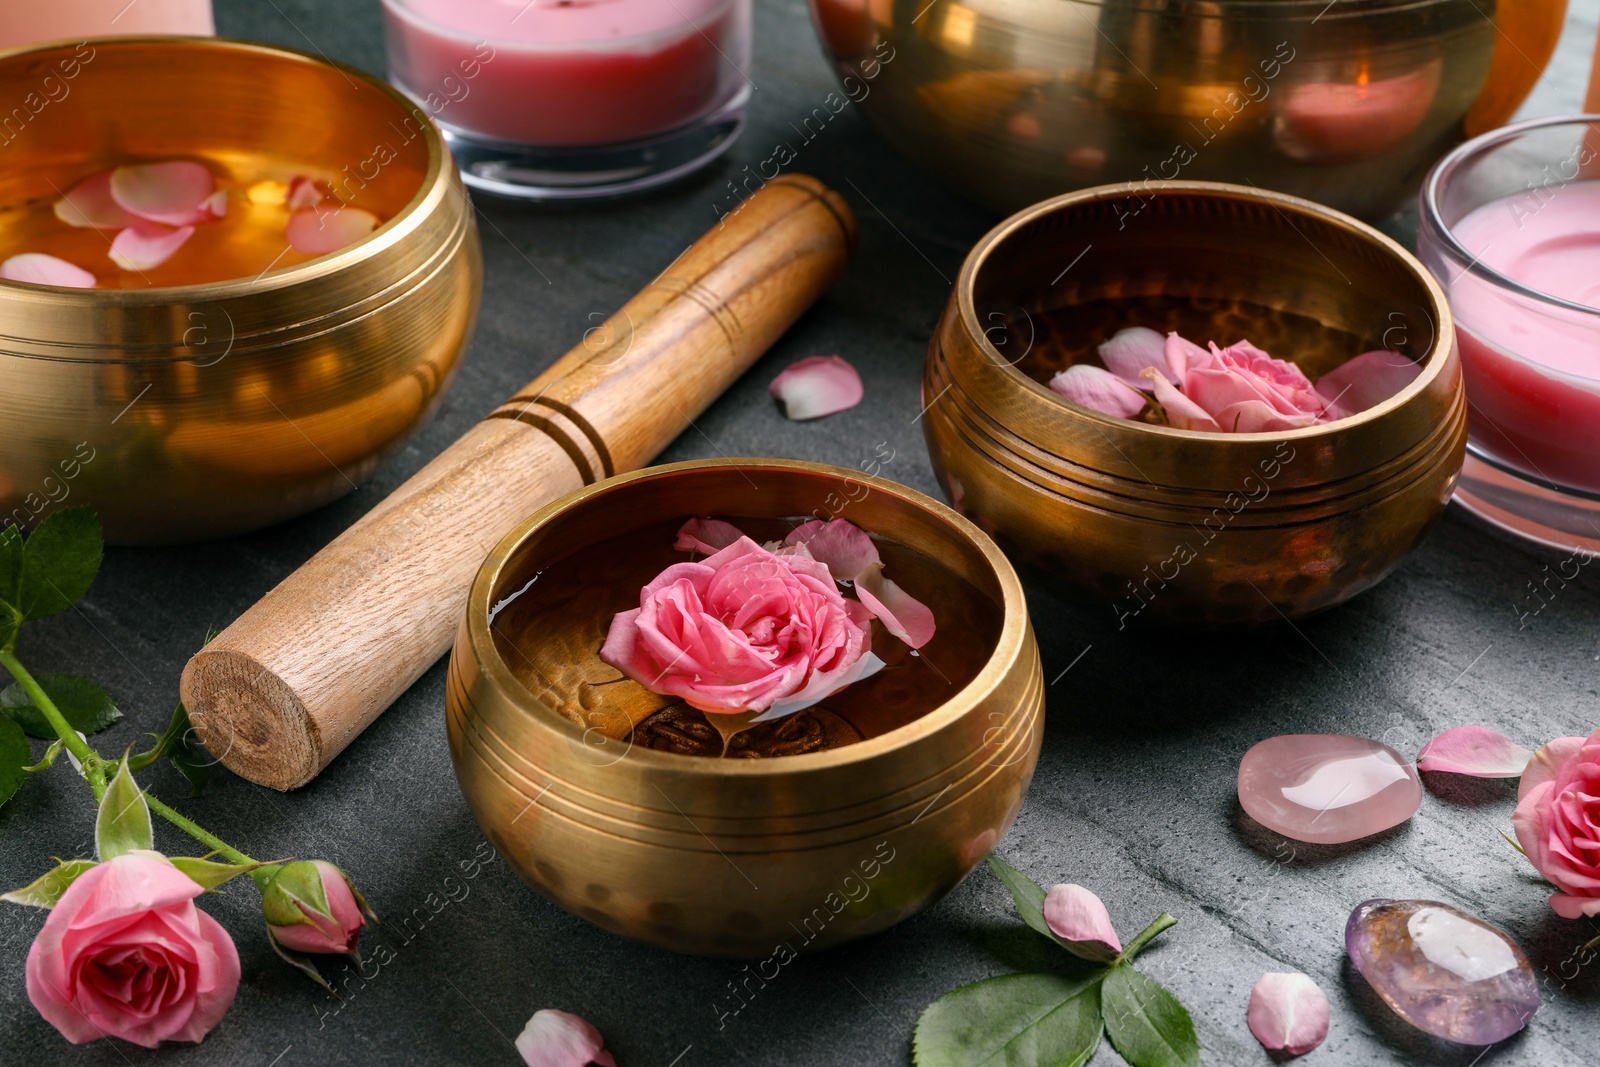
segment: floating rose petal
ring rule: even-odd
[[[807,357],[792,364],[774,378],[769,387],[769,395],[783,403],[787,419],[797,421],[818,418],[854,407],[863,399],[864,391],[860,376],[852,365],[837,355]]]
[[[1214,432],[1221,432],[1222,428],[1205,410],[1186,396],[1159,374],[1152,371],[1146,375],[1152,382],[1155,400],[1165,414],[1168,425],[1176,428]]]
[[[377,227],[379,221],[376,215],[361,209],[346,206],[335,210],[321,211],[311,207],[298,210],[291,215],[286,228],[286,236],[291,246],[300,253],[313,256],[330,253],[345,247],[370,233]]]
[[[1165,339],[1157,331],[1142,327],[1131,327],[1120,331],[1109,340],[1098,346],[1097,352],[1105,367],[1125,383],[1136,389],[1145,390],[1150,388],[1149,382],[1141,375],[1146,368],[1153,368],[1174,383],[1178,380],[1169,367],[1165,351]]]
[[[184,226],[205,220],[201,207],[213,194],[215,184],[210,171],[200,164],[188,161],[171,161],[160,163],[117,167],[110,175],[110,193],[113,200],[125,210],[148,221],[176,226]]]
[[[849,521],[836,519],[826,522],[815,520],[806,523],[790,532],[782,543],[786,546],[803,544],[814,558],[826,565],[834,579],[844,581],[856,581],[873,566],[881,562],[879,551],[869,535]]]
[[[590,1064],[597,1064],[601,1067],[615,1067],[615,1061],[611,1053],[604,1048],[604,1041],[597,1029],[579,1016],[553,1009],[542,1009],[532,1016],[514,1043],[528,1067],[586,1067]]]
[[[218,190],[201,203],[199,210],[200,221],[218,221],[226,215],[228,203],[228,193],[224,190]]]
[[[814,674],[807,686],[791,696],[775,702],[769,709],[753,718],[751,723],[759,723],[785,717],[813,706],[849,685],[873,675],[885,667],[886,663],[869,650],[863,654],[848,671],[830,677]]]
[[[1066,943],[1068,950],[1081,958],[1103,963],[1111,961],[1122,951],[1122,946],[1101,898],[1089,890],[1077,884],[1057,884],[1048,890],[1043,905],[1043,914],[1049,929]]]
[[[113,241],[109,254],[113,262],[123,270],[140,271],[157,267],[171,257],[193,234],[194,226],[185,226],[175,229],[147,224],[137,224],[121,231]]]
[[[1531,751],[1515,744],[1501,734],[1482,726],[1463,726],[1448,730],[1428,741],[1418,753],[1417,766],[1419,770],[1460,774],[1488,778],[1508,778],[1522,775],[1533,755]]]
[[[1049,383],[1050,388],[1068,400],[1090,409],[1118,417],[1129,418],[1139,414],[1146,407],[1146,398],[1110,371],[1090,364],[1076,364],[1057,374]]]
[[[870,567],[855,580],[855,590],[861,602],[884,626],[894,636],[902,640],[913,649],[923,647],[933,636],[937,627],[932,611],[882,574],[883,565],[879,563]]]
[[[1330,1018],[1329,1003],[1319,987],[1308,976],[1298,973],[1266,973],[1258,980],[1251,993],[1247,1015],[1250,1031],[1267,1050],[1287,1052],[1291,1056],[1301,1055],[1319,1046],[1327,1036]]]
[[[674,547],[677,551],[695,551],[710,555],[737,542],[743,535],[739,529],[724,521],[713,519],[692,518],[685,522],[678,532]]]
[[[9,258],[0,264],[0,277],[6,280],[73,288],[94,288],[96,284],[95,276],[82,268],[53,256],[40,253],[24,253]]]
[[[1419,376],[1422,368],[1417,362],[1399,353],[1388,351],[1370,351],[1353,357],[1318,379],[1315,386],[1316,392],[1343,414],[1353,414],[1378,405],[1401,391]]]
[[[112,171],[106,170],[98,173],[78,183],[54,205],[54,212],[60,220],[70,226],[81,228],[120,229],[135,223],[140,219],[117,204],[111,194]]]
[[[286,203],[291,211],[314,206],[322,201],[323,196],[315,181],[307,176],[295,176],[288,181]]]

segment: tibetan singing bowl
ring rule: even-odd
[[[245,276],[211,283],[79,290],[0,281],[0,523],[32,524],[53,507],[92,504],[114,543],[172,543],[242,532],[307,511],[350,491],[432,413],[453,376],[475,319],[481,285],[481,257],[470,205],[436,127],[393,89],[358,71],[278,48],[207,38],[144,38],[50,47],[0,54],[0,100],[43,102],[22,127],[0,134],[0,231],[26,226],[84,176],[121,164],[176,159],[202,160],[227,188],[310,175],[342,199],[385,220],[373,233],[333,253],[283,266],[269,249]],[[248,198],[234,195],[229,214],[251,211]]]
[[[1416,546],[1445,509],[1463,464],[1467,413],[1452,318],[1442,290],[1416,259],[1379,231],[1330,209],[1282,194],[1213,183],[1166,183],[1132,194],[1125,185],[1066,194],[1014,215],[989,232],[969,253],[931,345],[924,373],[925,431],[934,463],[956,508],[996,538],[1014,559],[1037,568],[1078,599],[1115,614],[1123,626],[1137,619],[1206,627],[1263,623],[1329,608],[1380,581]],[[1346,419],[1281,433],[1207,433],[1101,414],[1068,401],[1043,384],[1068,364],[1093,360],[1097,344],[1131,325],[1178,332],[1201,345],[1249,340],[1275,356],[1294,360],[1313,379],[1362,351],[1390,348],[1421,363],[1419,377],[1391,398]]]
[[[680,952],[760,958],[828,946],[882,930],[931,904],[962,880],[1010,827],[1032,776],[1043,734],[1043,681],[1019,579],[991,539],[949,508],[902,486],[855,471],[797,461],[756,459],[672,464],[614,478],[565,496],[519,525],[491,552],[473,585],[449,665],[446,725],[454,767],[465,796],[490,842],[532,886],[570,912],[613,932]],[[550,582],[573,553],[595,542],[645,530],[670,532],[691,513],[748,522],[809,515],[837,515],[930,559],[972,587],[994,624],[983,638],[963,619],[937,619],[944,631],[920,651],[954,675],[954,660],[966,656],[970,676],[899,727],[838,747],[753,759],[683,754],[647,746],[626,698],[611,696],[633,685],[594,656],[613,612],[638,603],[638,588],[609,588],[600,575],[586,574],[566,602],[540,608],[523,623],[545,636],[507,656],[507,602],[536,577]]]
[[[1117,181],[1212,180],[1249,183],[1313,199],[1365,218],[1398,209],[1414,193],[1430,163],[1464,137],[1506,122],[1542,72],[1563,23],[1563,0],[1062,0],[809,0],[815,26],[847,94],[894,147],[963,193],[1006,213],[1064,191]]]

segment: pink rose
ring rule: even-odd
[[[156,852],[133,851],[96,865],[78,877],[53,907],[26,960],[26,986],[34,1007],[72,1043],[79,1044],[110,1035],[149,1048],[164,1040],[198,1041],[216,1025],[233,1001],[241,974],[237,950],[223,927],[192,903],[203,889]]]
[[[1188,429],[1235,432],[1271,432],[1300,428],[1339,417],[1296,364],[1274,358],[1244,340],[1222,349],[1211,343],[1208,352],[1174,334],[1169,335],[1164,346],[1167,363],[1180,384],[1176,388],[1162,373],[1146,372],[1157,401],[1163,406],[1171,425]]]
[[[615,615],[599,657],[651,691],[676,696],[705,713],[732,713],[767,710],[770,719],[812,704],[882,665],[869,651],[871,613],[863,604],[843,598],[828,568],[800,545],[779,556],[742,535],[701,562],[672,564],[640,592],[640,607]]]
[[[1522,774],[1513,822],[1517,839],[1533,866],[1560,891],[1548,900],[1553,910],[1566,919],[1600,915],[1600,729],[1586,738],[1568,737],[1556,739],[1537,751]]]

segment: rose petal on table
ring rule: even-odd
[[[864,389],[859,374],[851,364],[837,355],[807,357],[792,364],[774,378],[769,387],[769,394],[784,405],[786,417],[795,422],[826,416],[853,407],[864,397]]]
[[[1248,1024],[1252,1033],[1265,1048],[1298,1056],[1317,1048],[1325,1039],[1329,1030],[1330,1010],[1326,997],[1313,980],[1301,973],[1265,973],[1252,989],[1247,1014]]]
[[[1075,364],[1054,376],[1048,384],[1051,389],[1068,400],[1087,408],[1117,417],[1128,418],[1139,414],[1146,407],[1146,397],[1109,370],[1089,364]]]
[[[1517,745],[1499,733],[1483,726],[1463,726],[1447,730],[1428,741],[1417,754],[1417,770],[1460,774],[1486,778],[1520,777],[1534,753]]]
[[[530,1018],[514,1044],[528,1067],[585,1067],[591,1063],[605,1067],[616,1067],[612,1053],[604,1049],[604,1041],[598,1030],[579,1016],[553,1009],[541,1009]]]
[[[1179,381],[1170,368],[1165,353],[1165,339],[1159,332],[1145,327],[1130,327],[1120,331],[1109,340],[1098,346],[1097,352],[1105,367],[1127,384],[1136,389],[1149,389],[1149,383],[1141,374],[1147,368],[1155,369],[1175,384]]]
[[[932,638],[936,629],[935,619],[930,609],[882,574],[883,565],[879,563],[870,567],[855,580],[855,590],[859,599],[890,633],[914,649],[922,647]]]
[[[376,215],[359,208],[346,206],[332,211],[320,211],[315,208],[305,208],[294,212],[287,223],[286,236],[291,246],[298,252],[308,255],[321,255],[339,250],[369,234],[377,227],[379,221]]]
[[[112,244],[109,255],[113,262],[123,270],[140,271],[159,266],[171,257],[193,234],[194,226],[185,226],[175,229],[143,223],[128,227],[118,233]]]
[[[290,178],[287,186],[286,203],[291,211],[314,206],[322,201],[323,196],[315,181],[307,176],[295,176]]]
[[[121,229],[138,221],[138,217],[127,211],[115,202],[111,194],[111,170],[106,170],[84,179],[70,189],[54,206],[54,212],[58,219],[70,226],[81,228]]]
[[[23,253],[9,258],[0,264],[0,279],[46,285],[74,288],[95,288],[97,279],[92,273],[64,260],[42,253]]]
[[[1075,956],[1099,962],[1109,962],[1122,951],[1122,945],[1103,902],[1095,893],[1080,885],[1070,883],[1053,885],[1044,897],[1043,914],[1047,925]]]
[[[1378,405],[1401,391],[1420,375],[1422,368],[1418,363],[1400,353],[1380,350],[1363,353],[1354,357],[1320,377],[1315,384],[1316,393],[1346,414],[1353,414]]]
[[[1168,424],[1176,428],[1219,432],[1223,429],[1205,410],[1178,390],[1161,375],[1151,372],[1147,376],[1152,382],[1155,402],[1163,409]]]
[[[147,221],[176,226],[186,226],[202,220],[201,206],[214,193],[215,185],[211,172],[197,162],[178,161],[117,167],[110,174],[110,193],[113,200],[123,209]]]
[[[830,521],[812,520],[790,532],[783,541],[784,546],[804,545],[813,558],[825,564],[834,579],[844,581],[856,581],[871,567],[881,562],[878,548],[867,533],[848,521],[836,519]]]
[[[688,519],[679,530],[673,547],[679,551],[697,551],[707,555],[711,555],[737,542],[744,535],[738,528],[722,520],[695,518]]]

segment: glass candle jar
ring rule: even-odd
[[[0,17],[0,48],[12,48],[59,40],[82,40],[96,37],[162,34],[209,36],[215,33],[211,0],[93,0],[50,0],[46,3],[16,1],[6,5]]]
[[[1498,527],[1532,541],[1567,551],[1600,552],[1600,114],[1539,119],[1500,128],[1461,145],[1434,165],[1421,192],[1418,253],[1446,289],[1457,328],[1469,408],[1469,452],[1455,498],[1471,512]]]
[[[390,78],[443,127],[467,183],[477,189],[524,199],[575,199],[618,194],[660,185],[702,167],[727,150],[741,130],[750,84],[751,0],[384,0]]]

